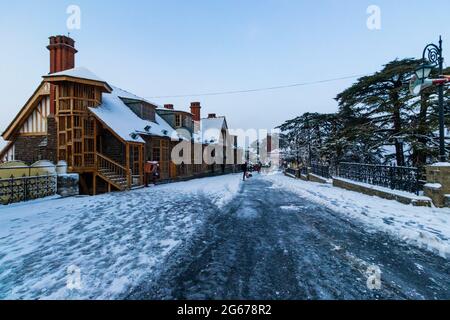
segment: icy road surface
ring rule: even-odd
[[[144,278],[155,277],[165,268],[165,259],[179,246],[190,239],[205,222],[206,213],[214,213],[233,198],[238,191],[240,183],[240,175],[229,175],[220,177],[207,178],[137,190],[107,194],[93,197],[78,197],[63,199],[45,199],[6,206],[0,206],[0,299],[116,299],[125,295]]]
[[[165,271],[155,280],[150,277],[135,288],[127,298],[132,299],[450,299],[450,261],[428,250],[422,249],[402,241],[386,232],[381,232],[368,227],[357,220],[299,196],[286,188],[275,187],[271,178],[256,177],[244,184],[242,191],[228,206],[218,212],[210,212],[203,227],[168,259]],[[381,272],[381,289],[370,290],[367,284],[368,277],[378,268]],[[370,198],[381,203],[385,200]]]
[[[0,299],[241,299],[450,299],[450,209],[417,208],[324,185],[299,181],[277,174],[256,177],[242,184],[240,174],[201,179],[150,188],[91,197],[60,199],[46,199],[8,206],[0,206]],[[370,290],[367,285],[368,278],[379,268],[381,290]]]

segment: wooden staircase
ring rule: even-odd
[[[97,152],[96,157],[97,175],[99,176],[108,183],[112,185],[118,189],[122,191],[129,189],[131,186],[131,175],[130,170],[119,164],[113,160]]]

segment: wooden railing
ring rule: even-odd
[[[102,170],[106,170],[118,176],[122,177],[127,180],[127,184],[128,188],[131,187],[131,174],[130,170],[111,159],[97,152],[96,154],[96,158],[95,160],[97,168],[98,171]]]

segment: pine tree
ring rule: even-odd
[[[383,69],[373,75],[360,78],[356,83],[337,96],[336,100],[338,101],[340,109],[339,113],[349,120],[344,126],[349,130],[354,130],[358,132],[357,139],[365,136],[369,139],[357,142],[368,146],[364,148],[377,154],[383,146],[393,145],[395,148],[395,160],[398,165],[406,165],[402,140],[404,131],[407,127],[408,109],[408,101],[411,97],[409,90],[408,82],[421,61],[414,59],[404,59],[402,60],[395,60],[385,65]]]
[[[354,84],[336,97],[340,109],[334,114],[307,113],[287,121],[281,126],[280,147],[297,162],[321,161],[335,164],[343,161],[365,163],[390,163],[394,162],[398,165],[413,165],[421,168],[426,164],[436,161],[439,151],[438,114],[437,91],[435,85],[422,91],[420,96],[413,96],[409,91],[409,81],[422,61],[413,59],[405,59],[391,61],[375,74],[361,78]],[[450,107],[448,103],[450,91],[447,86],[445,94],[446,126],[450,127]],[[430,77],[435,78],[439,76],[435,70]],[[443,72],[450,76],[450,67]]]

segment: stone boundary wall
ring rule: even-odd
[[[378,189],[374,186],[366,186],[362,185],[357,182],[352,183],[352,182],[345,179],[333,178],[332,181],[334,187],[338,187],[344,189],[372,196],[377,196],[384,199],[390,200],[394,200],[404,204],[409,205],[427,207],[431,207],[433,203],[432,199],[427,199],[423,197],[419,199],[413,196],[409,197],[406,195],[402,195],[391,192]],[[300,174],[298,178],[291,174],[285,172],[285,175],[292,178],[319,183],[329,183],[329,180],[313,174],[304,175]]]
[[[328,183],[328,179],[326,179],[320,176],[313,174],[309,173],[308,176],[308,181],[319,183],[325,184]]]
[[[61,196],[62,197],[67,197],[79,195],[79,175],[77,174],[62,174],[57,176],[57,194]]]
[[[386,191],[380,190],[375,188],[368,187],[361,185],[356,182],[354,183],[344,180],[337,178],[333,178],[333,186],[345,189],[351,191],[357,192],[372,196],[378,196],[378,197],[390,200],[395,200],[401,203],[409,205],[418,206],[422,206],[431,207],[431,200],[424,200],[418,199],[411,197],[400,195]]]
[[[427,183],[424,187],[424,192],[426,196],[430,197],[433,201],[434,205],[441,208],[450,206],[450,163],[437,163],[437,164],[426,167]]]

